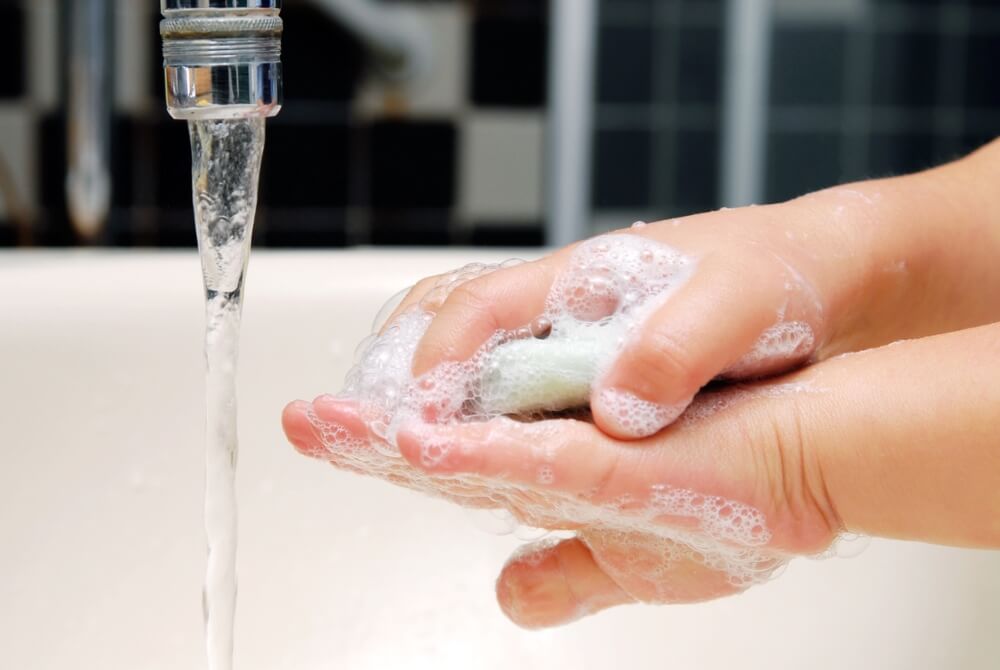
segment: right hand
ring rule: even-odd
[[[826,190],[779,205],[715,212],[614,232],[657,240],[697,260],[695,274],[641,325],[639,334],[627,343],[605,374],[592,387],[590,404],[596,424],[608,435],[625,440],[646,437],[674,420],[703,386],[714,378],[745,379],[771,375],[832,355],[987,322],[997,313],[986,289],[973,290],[974,283],[1000,285],[1000,273],[969,270],[998,265],[988,261],[976,265],[977,245],[972,242],[958,253],[944,242],[943,219],[961,220],[953,206],[956,166],[902,178],[867,182]],[[498,329],[518,329],[542,313],[549,290],[573,254],[572,246],[533,262],[500,269],[443,292],[438,276],[419,282],[392,315],[418,304],[435,315],[413,358],[414,378],[444,362],[468,359]],[[621,418],[620,407],[637,400],[655,420],[638,429]],[[962,228],[957,226],[946,234],[958,237]]]

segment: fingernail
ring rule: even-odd
[[[308,418],[308,413],[312,406],[306,401],[298,400],[286,406],[283,412],[282,423],[287,439],[297,451],[307,456],[318,458],[324,454],[325,450]]]

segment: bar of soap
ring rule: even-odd
[[[527,414],[543,411],[558,411],[588,406],[590,390],[604,362],[614,352],[617,335],[616,329],[593,327],[569,337],[535,338],[511,341],[496,348],[488,358],[480,383],[480,408],[489,414]]]

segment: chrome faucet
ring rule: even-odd
[[[188,120],[275,116],[282,106],[281,38],[281,0],[161,0],[163,50],[167,110],[173,118]],[[112,113],[110,32],[112,0],[75,0],[67,4],[69,15],[67,150],[68,165],[66,185],[67,204],[72,225],[81,239],[94,242],[106,222],[111,203],[110,142]],[[358,37],[368,50],[375,74],[392,83],[414,82],[426,74],[431,64],[432,39],[415,9],[365,0],[311,0]]]
[[[272,117],[280,111],[282,100],[281,44],[282,22],[280,16],[281,0],[161,0],[163,49],[167,110],[173,118],[187,120],[257,117]]]

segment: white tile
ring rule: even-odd
[[[57,105],[60,97],[58,60],[60,49],[58,37],[58,20],[56,0],[32,0],[26,4],[26,28],[29,57],[28,64],[28,91],[33,104],[38,110],[49,110]]]
[[[420,79],[400,85],[387,84],[370,75],[360,86],[355,101],[355,109],[362,117],[371,118],[402,111],[413,116],[429,116],[455,113],[464,107],[468,53],[469,17],[464,3],[429,5],[422,3],[393,3],[393,7],[399,6],[411,9],[427,27],[432,55],[427,73]]]
[[[37,170],[34,114],[28,104],[2,104],[0,108],[0,157],[11,177],[16,194],[23,206],[34,207],[36,200],[36,176]],[[0,190],[0,217],[6,217],[8,213],[7,195]]]
[[[474,219],[492,219],[505,222],[520,221],[536,221],[541,218],[542,207],[544,146],[543,117],[541,113],[521,112],[517,113],[492,113],[471,115],[465,119],[462,129],[460,155],[460,213],[466,221]]]
[[[152,30],[151,13],[157,10],[157,4],[132,0],[116,0],[114,7],[115,31],[115,84],[114,89],[116,110],[137,113],[145,112],[150,104],[150,84],[148,80],[152,67],[150,61],[150,40],[159,40],[159,36]]]

